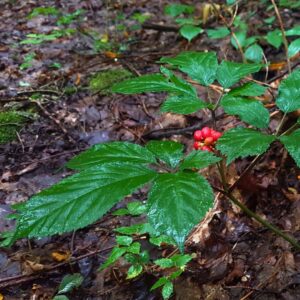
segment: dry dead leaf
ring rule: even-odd
[[[54,260],[58,262],[60,262],[68,260],[70,258],[71,254],[69,251],[54,251],[56,252],[52,252],[51,255]]]

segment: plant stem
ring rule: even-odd
[[[224,192],[225,196],[227,197],[237,206],[244,212],[249,216],[257,221],[273,232],[287,241],[292,245],[298,250],[300,250],[300,245],[297,240],[286,234],[281,230],[264,219],[262,218],[251,210],[246,206],[235,198],[231,193],[228,193]]]
[[[291,132],[298,127],[300,126],[298,125],[300,124],[296,123],[291,126],[291,127],[281,134],[279,135],[281,136],[289,134]]]
[[[282,19],[277,5],[275,1],[276,0],[271,0],[272,4],[274,7],[275,12],[277,17],[278,22],[281,30],[282,36],[283,41],[285,50],[287,64],[289,73],[291,73],[291,65],[288,53],[288,43],[285,32]]]
[[[276,130],[275,135],[276,136],[278,136],[281,129],[285,121],[285,120],[287,113],[285,112]]]

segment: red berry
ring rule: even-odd
[[[214,130],[211,134],[211,137],[215,140],[213,141],[217,141],[222,135],[222,133],[215,131]]]
[[[201,131],[202,135],[202,136],[204,139],[210,136],[211,134],[211,129],[208,127],[204,127],[204,129],[203,127]]]
[[[207,151],[212,152],[212,148],[210,146],[206,146],[206,145],[202,147],[201,148],[202,151]]]
[[[196,130],[194,133],[194,137],[195,141],[201,141],[203,139],[201,130]]]
[[[209,146],[213,144],[214,142],[214,141],[213,137],[209,136],[211,137],[207,137],[204,141],[204,144],[207,146]]]
[[[196,141],[195,141],[193,145],[193,146],[195,150],[199,150],[200,146],[200,143]]]

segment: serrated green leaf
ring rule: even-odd
[[[129,213],[129,211],[127,209],[123,208],[116,210],[112,212],[112,215],[117,216],[121,216],[130,214]]]
[[[135,216],[140,215],[146,212],[147,208],[146,209],[146,205],[143,204],[139,201],[134,201],[136,202],[131,202],[127,204],[127,206],[129,214]]]
[[[279,29],[275,29],[275,30],[267,33],[266,39],[269,44],[273,46],[277,49],[281,46],[282,42],[283,42],[282,35],[281,31]]]
[[[157,173],[143,166],[121,163],[123,164],[107,164],[88,169],[72,176],[45,190],[30,199],[18,212],[18,218],[14,239],[25,237],[42,237],[64,232],[68,232],[85,226],[92,223],[98,219],[110,209],[114,205],[124,197],[155,178]]]
[[[174,262],[171,259],[167,258],[161,258],[163,259],[158,259],[154,261],[154,263],[162,268],[170,268],[174,266]]]
[[[179,173],[160,174],[151,189],[148,199],[148,211],[147,215],[150,223],[159,233],[173,237],[182,252],[184,243],[185,238],[193,227],[201,220],[212,205],[213,201],[213,195],[211,187],[203,177],[195,173],[191,173],[177,172]]]
[[[258,155],[264,153],[268,149],[270,144],[275,140],[274,136],[264,134],[258,131],[252,129],[237,127],[239,128],[234,128],[224,133],[219,139],[217,143],[217,149],[220,150],[223,155],[227,156],[227,165],[231,163],[235,159],[241,157],[241,158],[249,156]]]
[[[287,113],[290,112],[295,111],[300,108],[300,69],[293,71],[286,79],[282,80],[279,86],[279,94],[276,100],[276,104],[282,111]]]
[[[264,128],[268,127],[269,121],[269,113],[267,109],[263,105],[260,101],[253,99],[244,98],[240,97],[235,97],[230,95],[226,95],[221,99],[221,104],[227,114],[238,115],[242,121],[243,121],[258,128]]]
[[[173,283],[169,281],[166,283],[165,284],[162,289],[162,295],[164,300],[167,299],[169,299],[173,292]]]
[[[180,94],[187,91],[181,89],[183,88],[171,83],[168,78],[165,77],[161,74],[151,74],[149,75],[144,75],[133,79],[129,79],[116,84],[112,87],[112,91],[116,93],[127,94],[135,94],[147,92],[167,92],[178,93]]]
[[[133,143],[125,142],[112,142],[108,143],[98,144],[80,154],[72,159],[67,163],[67,167],[77,170],[81,170],[85,169],[99,165],[107,163],[134,163],[141,164],[154,163],[155,159],[154,155],[146,149],[139,145]]]
[[[238,50],[239,48],[238,43],[237,45],[236,38],[239,44],[242,48],[245,46],[247,38],[247,31],[243,30],[241,30],[236,32],[235,31],[235,35],[236,39],[232,37],[231,38],[231,44],[232,44],[234,48]]]
[[[188,25],[184,25],[180,28],[180,32],[181,36],[188,40],[190,43],[190,41],[204,31],[203,30],[203,29],[199,27],[192,25],[186,24]]]
[[[300,38],[299,38],[295,40],[289,44],[288,49],[288,56],[291,57],[295,56],[296,54],[300,52]]]
[[[206,86],[210,84],[215,80],[218,63],[217,58],[215,52],[198,52],[186,51],[188,52],[183,52],[173,58],[169,58],[165,57],[160,60],[161,62],[170,64],[178,67],[183,72],[187,74],[193,79]]]
[[[136,277],[141,274],[143,270],[143,266],[139,264],[135,265],[133,265],[128,269],[127,274],[127,278],[125,279],[131,279]]]
[[[219,66],[218,68],[217,75],[217,79],[220,84],[225,88],[229,88],[230,87],[236,83],[244,77],[252,73],[258,72],[261,69],[262,65],[260,64],[249,64],[239,63],[227,61],[224,60]]]
[[[147,143],[146,148],[151,152],[160,160],[164,162],[173,168],[177,166],[181,159],[183,155],[183,145],[179,143],[172,141],[154,141],[154,140]]]
[[[141,253],[140,252],[141,244],[139,242],[135,242],[133,243],[129,246],[127,247],[126,251],[130,253],[137,254]]]
[[[230,35],[230,32],[227,27],[218,27],[215,29],[207,29],[206,31],[209,38],[214,39],[218,39],[223,38]]]
[[[103,270],[117,261],[122,255],[126,253],[126,248],[123,248],[115,247],[111,252],[108,258],[104,264],[98,269]]]
[[[259,96],[264,94],[267,88],[268,87],[265,87],[253,82],[248,82],[243,85],[239,87],[232,89],[228,94],[232,96],[252,96],[254,97]]]
[[[116,241],[118,245],[124,246],[128,246],[133,242],[133,238],[128,236],[116,236]]]
[[[158,288],[162,286],[169,281],[168,280],[166,277],[162,277],[158,279],[155,284],[151,287],[150,291],[154,291],[153,290]]]
[[[300,129],[297,129],[291,134],[287,136],[282,136],[279,138],[281,142],[282,142],[289,153],[295,161],[298,167],[300,168]]]
[[[135,224],[130,226],[122,227],[115,228],[114,231],[119,233],[122,234],[132,235],[134,234],[139,235],[147,233],[154,235],[156,234],[155,230],[154,229],[149,223],[144,223],[140,224]]]
[[[247,50],[245,52],[245,58],[250,61],[257,63],[260,63],[262,61],[263,55],[264,53],[262,48],[258,44],[254,44],[247,48]]]
[[[82,283],[84,279],[82,275],[78,273],[76,273],[71,275],[69,274],[63,277],[62,282],[61,282],[58,289],[58,294],[60,294],[67,293],[71,291],[75,288],[80,286]]]
[[[69,300],[69,298],[67,296],[63,295],[58,295],[54,297],[53,300]]]
[[[175,246],[176,244],[173,238],[170,237],[165,235],[161,235],[157,237],[150,237],[149,242],[157,246],[161,246],[162,243],[173,245]]]
[[[179,114],[190,114],[196,112],[201,109],[207,107],[207,104],[202,100],[198,98],[193,98],[189,96],[181,95],[174,95],[176,96],[171,96],[167,98],[165,102],[162,104],[161,109],[162,112],[171,112]]]
[[[173,262],[175,266],[180,268],[185,266],[186,264],[192,260],[192,256],[188,254],[176,254],[172,256],[171,259]]]
[[[170,5],[166,5],[164,9],[164,13],[173,17],[175,17],[183,13],[185,13],[190,14],[194,12],[194,6],[181,4],[168,4]]]
[[[221,160],[221,158],[215,156],[211,153],[206,151],[192,151],[189,155],[185,157],[184,161],[182,162],[180,166],[180,170],[195,168],[199,169],[208,167],[208,166],[217,162]]]
[[[290,29],[285,32],[286,36],[296,36],[300,35],[300,26],[296,26]]]
[[[180,276],[183,272],[183,270],[181,269],[178,270],[172,273],[169,277],[170,280],[173,280]]]

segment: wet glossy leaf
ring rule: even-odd
[[[166,283],[165,284],[162,289],[162,293],[163,299],[169,299],[173,292],[173,283],[169,281]]]
[[[163,259],[158,259],[154,261],[154,263],[162,268],[170,268],[174,266],[174,262],[171,259],[167,258],[161,258]]]
[[[74,273],[76,274],[68,275],[64,276],[64,277],[61,282],[58,289],[58,294],[61,294],[66,293],[71,291],[75,288],[80,286],[82,283],[84,279],[82,275],[78,273]]]
[[[300,52],[300,38],[299,38],[295,40],[289,44],[288,51],[288,55],[289,57],[293,57],[294,56]]]
[[[183,52],[173,58],[169,58],[165,57],[161,59],[161,62],[167,63],[178,67],[183,72],[189,75],[193,79],[206,86],[210,84],[215,80],[218,63],[216,55],[214,52],[198,52],[186,51],[188,52]]]
[[[164,162],[173,168],[177,166],[183,155],[183,145],[179,143],[172,141],[154,141],[154,140],[149,142],[146,146],[147,149],[151,152],[160,160]]]
[[[104,264],[98,269],[103,270],[117,261],[122,255],[126,253],[126,248],[123,248],[115,247],[111,252],[108,258]]]
[[[139,145],[127,142],[112,142],[108,143],[98,144],[80,154],[72,159],[67,163],[67,167],[72,169],[81,170],[85,169],[99,165],[107,163],[136,163],[141,164],[154,163],[155,159],[154,155],[146,149]]]
[[[134,234],[139,235],[147,233],[155,235],[156,233],[153,227],[148,223],[144,223],[140,224],[135,224],[130,226],[122,227],[115,228],[114,231],[119,233],[122,234],[132,235]]]
[[[235,159],[241,157],[241,158],[249,156],[258,155],[264,153],[269,147],[271,143],[275,140],[274,136],[264,134],[258,131],[252,129],[237,127],[239,128],[234,128],[224,133],[219,139],[217,143],[217,149],[220,150],[223,155],[227,156],[227,165],[231,163]]]
[[[168,244],[173,245],[175,246],[176,244],[173,238],[170,237],[165,235],[161,235],[157,237],[150,237],[149,242],[157,246],[161,246],[161,244]]]
[[[221,160],[221,158],[217,157],[210,152],[204,151],[192,151],[189,155],[185,157],[184,161],[181,163],[180,168],[181,170],[188,169],[196,168],[199,169],[208,167],[208,166],[217,162]]]
[[[133,265],[128,269],[127,274],[127,278],[125,279],[131,279],[136,277],[141,274],[143,270],[143,266],[139,264],[135,265]]]
[[[189,262],[192,260],[192,256],[188,254],[176,254],[172,256],[171,259],[176,267],[183,267]]]
[[[239,63],[227,61],[224,60],[219,66],[218,68],[217,77],[218,82],[225,88],[229,88],[230,87],[246,76],[252,73],[258,72],[261,69],[262,65],[260,64],[249,64]]]
[[[143,203],[139,201],[134,201],[136,202],[131,202],[127,204],[128,211],[130,215],[137,216],[135,215],[140,215],[146,212],[147,208],[146,207]]]
[[[133,242],[133,238],[128,236],[116,236],[116,241],[118,245],[124,246],[128,246]]]
[[[295,161],[298,167],[300,168],[300,129],[297,129],[291,134],[287,136],[284,136],[280,137],[280,141],[284,144],[285,148],[286,148]]]
[[[287,78],[281,81],[279,88],[279,94],[276,100],[276,105],[284,112],[290,112],[295,111],[300,108],[300,69],[293,71]]]
[[[173,237],[182,252],[185,238],[193,227],[201,220],[212,205],[213,199],[213,195],[211,187],[203,177],[195,173],[188,173],[181,172],[177,173],[160,174],[151,189],[148,199],[148,211],[147,215],[150,223],[159,233]]]
[[[221,104],[227,114],[238,115],[242,121],[243,121],[258,128],[264,128],[268,127],[269,121],[269,113],[267,109],[263,105],[260,101],[253,99],[244,98],[240,97],[234,97],[229,95],[225,95],[221,100]]]
[[[160,279],[159,277],[159,281],[158,279],[155,284],[151,287],[150,291],[151,291],[158,288],[162,286],[169,281],[168,280],[166,277],[161,277]]]
[[[88,169],[70,177],[34,196],[21,207],[18,212],[17,226],[14,237],[15,239],[23,237],[42,237],[65,232],[80,228],[92,223],[98,219],[110,209],[114,205],[124,197],[156,177],[156,173],[146,167],[133,164],[121,163],[123,164],[107,164]]]

